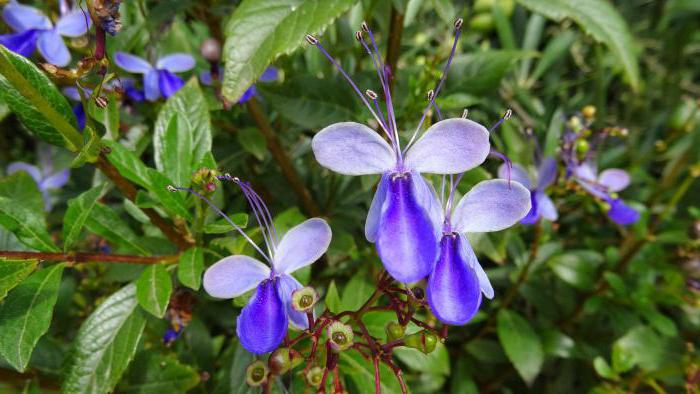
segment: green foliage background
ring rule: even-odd
[[[468,107],[470,118],[490,126],[510,107],[515,113],[491,138],[496,148],[518,163],[532,165],[532,145],[522,132],[530,127],[548,154],[555,155],[567,118],[590,104],[596,108],[595,128],[618,126],[628,129],[628,137],[608,140],[599,159],[600,166],[626,168],[633,184],[621,194],[643,217],[627,229],[613,224],[591,197],[572,189],[561,175],[552,192],[561,219],[474,237],[475,249],[497,292],[468,326],[450,328],[448,340],[428,356],[407,348],[395,351],[412,393],[533,392],[689,392],[700,383],[696,349],[700,332],[700,199],[700,113],[697,106],[700,93],[700,8],[696,1],[520,0],[515,1],[381,0],[158,1],[136,0],[122,3],[123,31],[107,41],[108,56],[119,50],[151,58],[174,52],[192,53],[198,67],[175,97],[155,103],[122,103],[113,95],[104,110],[90,103],[91,126],[79,133],[69,104],[58,89],[68,82],[50,78],[35,64],[0,47],[0,168],[14,161],[38,162],[38,141],[50,142],[55,167],[72,167],[69,185],[51,193],[56,207],[44,214],[42,195],[26,173],[0,177],[0,251],[95,253],[106,243],[114,254],[165,257],[150,265],[10,257],[0,260],[0,392],[241,393],[255,391],[244,384],[244,369],[253,359],[235,339],[235,317],[246,300],[215,301],[201,290],[201,271],[221,257],[253,250],[194,199],[166,191],[167,184],[189,185],[193,172],[202,167],[217,168],[250,181],[268,203],[282,232],[305,217],[319,214],[328,219],[335,234],[326,258],[297,276],[319,290],[325,307],[335,311],[354,310],[372,293],[381,265],[372,246],[363,237],[363,224],[377,177],[344,177],[320,168],[309,149],[311,136],[335,121],[368,121],[370,117],[337,72],[303,37],[313,32],[363,88],[379,89],[371,63],[353,36],[363,19],[377,34],[382,54],[395,41],[398,54],[393,72],[399,130],[411,133],[449,53],[455,18],[466,19],[456,58],[438,102],[445,116],[458,117]],[[194,294],[193,316],[182,337],[169,348],[160,341],[168,325],[164,317],[172,293],[185,287]],[[223,42],[225,75],[221,91],[198,83],[197,73],[210,67],[198,52],[200,43],[211,36]],[[354,351],[341,354],[342,377],[349,392],[373,392],[373,367]],[[246,202],[235,189],[219,186],[212,199],[242,227],[248,223]],[[271,63],[281,72],[277,82],[257,84],[257,99],[242,105],[235,102]],[[371,334],[382,338],[393,313],[371,312],[364,319]],[[468,173],[460,190],[496,175],[497,161]],[[400,391],[390,370],[382,370],[382,393]],[[183,237],[179,242],[159,228],[155,215]],[[91,53],[84,43],[71,42],[73,58]],[[291,375],[294,392],[308,390],[298,372]],[[33,1],[36,7],[56,15],[55,2]],[[251,237],[261,236],[254,226],[246,227]],[[127,74],[111,65],[109,73]],[[82,83],[96,83],[93,75]]]

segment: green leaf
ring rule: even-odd
[[[341,310],[348,310],[353,311],[359,309],[371,296],[374,286],[363,277],[365,276],[361,275],[355,275],[345,286],[343,290]]]
[[[596,272],[597,266],[601,264],[603,260],[602,256],[596,252],[584,250],[570,252],[552,257],[547,263],[558,277],[565,282],[581,290],[589,290],[594,286],[596,279]]]
[[[172,192],[167,189],[167,186],[174,183],[165,175],[156,170],[149,168],[147,171],[150,181],[150,185],[149,189],[155,194],[162,207],[169,211],[187,219],[191,221],[192,215],[186,204],[185,198],[187,194],[184,192]]]
[[[614,343],[613,348],[613,353],[619,367],[624,370],[632,367],[629,365],[638,365],[643,369],[649,371],[656,371],[672,365],[680,363],[684,349],[682,341],[675,338],[669,338],[658,335],[655,331],[648,327],[643,326],[639,326],[634,328]]]
[[[394,353],[398,359],[414,371],[418,372],[427,373],[433,375],[441,375],[448,376],[450,373],[450,364],[448,352],[444,344],[439,343],[434,351],[428,354],[426,354],[416,349],[401,347],[394,349]]]
[[[161,151],[155,154],[162,162],[162,172],[177,185],[184,187],[188,187],[191,179],[193,166],[192,161],[192,136],[189,123],[185,117],[175,113],[170,114],[161,111],[161,116],[166,115],[170,115],[160,146]]]
[[[0,224],[9,231],[14,233],[22,243],[31,248],[42,251],[53,252],[59,251],[58,247],[54,244],[46,229],[43,208],[38,211],[26,205],[18,204],[16,200],[4,197],[0,197]]]
[[[225,72],[222,93],[229,101],[236,102],[264,71],[271,62],[281,55],[288,54],[305,43],[304,36],[309,33],[320,34],[324,28],[354,4],[356,0],[273,0],[262,2],[254,0],[244,0],[235,10],[225,29],[226,41],[224,47]]]
[[[150,254],[148,250],[143,243],[141,238],[135,234],[129,226],[111,209],[105,205],[98,203],[93,206],[92,213],[87,218],[85,225],[88,230],[105,238],[116,245],[126,246],[142,254]]]
[[[614,380],[618,380],[619,376],[614,372],[610,366],[606,361],[606,360],[601,357],[596,357],[593,361],[593,365],[595,370],[598,374],[600,376],[604,378]]]
[[[450,81],[447,86],[449,93],[460,92],[460,93],[467,92],[470,94],[478,96],[497,89],[501,81],[516,62],[518,60],[534,56],[535,52],[512,50],[491,50],[456,56],[449,74]]]
[[[27,207],[38,212],[44,211],[44,201],[41,193],[38,188],[37,183],[26,171],[18,171],[8,176],[0,179],[0,197],[5,197],[17,201],[21,201]]]
[[[535,81],[545,74],[546,71],[566,54],[577,37],[577,35],[572,31],[567,30],[559,34],[550,41],[547,45],[531,76],[530,77],[531,81]]]
[[[204,268],[204,263],[203,250],[198,247],[194,247],[187,250],[180,255],[178,266],[178,280],[184,285],[194,290],[197,290],[201,287],[202,275]]]
[[[164,265],[160,264],[154,264],[148,266],[142,273],[136,283],[137,287],[137,299],[140,306],[156,317],[161,318],[165,315],[172,291],[172,281],[170,276]]]
[[[94,394],[111,392],[130,362],[135,353],[145,326],[145,316],[137,309],[136,288],[135,284],[130,284],[113,294],[100,305],[82,325],[74,342],[74,349],[67,363],[64,383],[62,389],[62,393],[79,394],[87,393]]]
[[[542,343],[545,354],[552,355],[563,358],[570,358],[574,354],[575,344],[573,339],[562,332],[554,329],[548,329],[542,335]]]
[[[33,350],[39,340],[47,331],[50,326],[61,280],[64,264],[57,264],[35,272],[19,285],[11,291],[0,307],[0,349],[0,353],[5,360],[16,369],[21,372],[26,368]]]
[[[356,351],[345,351],[340,354],[340,363],[343,374],[349,376],[358,389],[354,392],[371,393],[375,393],[374,366],[372,362],[367,360]],[[380,372],[381,392],[385,394],[400,393],[401,391],[398,381],[390,369],[383,362],[380,366]]]
[[[83,141],[77,130],[77,122],[69,104],[50,80],[32,62],[0,45],[0,97],[21,120],[26,127],[39,138],[51,144],[66,147],[73,151],[78,151],[82,145]]]
[[[260,390],[244,384],[246,376],[246,368],[255,360],[255,356],[246,350],[238,342],[234,342],[226,349],[225,354],[222,358],[226,358],[226,361],[217,373],[216,378],[217,385],[212,393],[216,394],[257,394]]]
[[[98,199],[102,194],[106,184],[95,187],[83,193],[79,196],[68,201],[68,206],[63,221],[64,251],[68,251],[79,237],[83,227]]]
[[[597,41],[606,45],[622,65],[629,82],[634,90],[639,90],[639,71],[636,56],[634,52],[635,42],[624,19],[612,4],[605,0],[588,0],[583,2],[575,0],[518,0],[519,3],[535,12],[540,13],[546,17],[559,22],[567,18],[571,19],[579,25],[583,30]]]
[[[242,146],[244,150],[251,154],[257,159],[261,161],[264,159],[267,154],[267,146],[264,138],[260,131],[255,128],[247,127],[237,131],[236,135],[239,143]]]
[[[150,189],[150,178],[148,174],[148,167],[138,158],[136,154],[116,141],[105,140],[104,143],[111,151],[107,156],[108,160],[119,170],[120,174],[129,180],[145,188]]]
[[[324,302],[329,311],[333,313],[339,313],[341,310],[341,302],[338,290],[336,286],[335,281],[332,280],[326,292],[325,298]]]
[[[94,99],[89,99],[88,110],[89,115],[103,126],[110,137],[115,140],[119,138],[120,134],[119,130],[120,118],[119,108],[121,100],[119,98],[116,92],[112,91],[103,91],[107,99],[107,105],[104,109],[97,106]]]
[[[70,167],[79,167],[87,163],[92,163],[96,162],[100,153],[101,143],[101,136],[93,130],[90,126],[86,126],[83,132],[84,140],[84,144],[72,162]]]
[[[191,154],[188,164],[190,168],[190,173],[194,170],[193,166],[199,164],[205,154],[211,150],[212,143],[210,113],[206,101],[196,78],[193,78],[188,82],[172,96],[167,101],[160,111],[154,127],[154,140],[153,144],[156,168],[161,171],[168,173],[171,169],[167,167],[169,162],[176,159],[165,155],[171,153],[172,148],[167,148],[166,136],[171,117],[175,114],[179,114],[189,122],[191,138]]]
[[[199,374],[192,368],[186,365],[181,364],[175,357],[158,354],[149,350],[138,354],[128,372],[128,383],[122,386],[120,385],[119,392],[148,394],[153,393],[184,393],[196,386],[199,382]]]
[[[542,346],[540,339],[530,325],[525,319],[515,312],[507,310],[501,310],[497,317],[497,333],[500,341],[504,348],[506,354],[522,378],[528,385],[532,384],[542,368],[544,357]]]
[[[6,297],[7,293],[21,282],[36,268],[38,261],[36,260],[10,260],[0,259],[0,302]]]
[[[330,81],[306,78],[300,78],[293,81],[291,87],[282,92],[273,93],[263,89],[259,89],[264,98],[270,103],[273,108],[279,111],[282,116],[301,127],[312,129],[321,128],[332,123],[346,121],[353,118],[352,107],[348,108],[348,104],[352,105],[354,101],[346,93],[346,88]],[[303,96],[298,93],[304,91]]]
[[[222,218],[214,222],[206,224],[203,229],[204,232],[208,234],[223,234],[231,232],[237,230],[233,229],[227,220]],[[231,220],[238,226],[241,228],[245,228],[248,223],[248,215],[244,213],[237,213],[228,215]]]

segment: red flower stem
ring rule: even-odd
[[[381,360],[390,367],[399,382],[401,388],[402,394],[407,394],[408,392],[406,385],[404,381],[402,371],[399,367],[394,364],[390,357],[386,356]]]
[[[433,327],[422,321],[418,320],[414,318],[411,318],[410,320],[417,325],[423,328],[433,332],[437,334],[440,334],[438,330],[434,327]]]
[[[341,394],[344,392],[342,383],[340,379],[338,367],[337,364],[333,369],[333,379],[335,390],[335,394]]]
[[[377,357],[373,357],[374,371],[374,372],[375,394],[381,394],[381,386],[380,375],[379,362],[379,358]]]
[[[0,251],[0,257],[15,259],[36,259],[42,261],[62,261],[74,263],[85,263],[94,262],[117,263],[146,264],[169,263],[173,263],[178,261],[179,255],[147,256],[108,254],[78,253],[59,253],[12,251]]]
[[[382,346],[382,348],[383,352],[387,353],[391,352],[392,349],[396,347],[403,346],[405,343],[403,339],[397,339]]]
[[[96,27],[96,43],[94,55],[94,60],[102,60],[105,56],[106,41],[106,37],[105,30],[98,24],[100,23],[95,23]]]

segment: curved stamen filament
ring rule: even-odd
[[[504,121],[510,119],[512,115],[512,110],[508,109],[500,119],[489,129],[489,133],[493,132],[495,130],[502,125]]]
[[[266,223],[268,233],[272,241],[273,251],[279,242],[276,230],[274,226],[273,220],[269,210],[262,199],[252,188],[248,182],[240,182],[240,187],[247,189],[247,192],[252,196],[253,200],[257,201],[256,205],[261,212],[263,218]]]
[[[403,154],[405,154],[415,140],[425,120],[427,114],[439,93],[443,85],[449,70],[456,51],[457,44],[461,33],[462,19],[460,18],[455,23],[455,33],[452,48],[444,68],[440,79],[434,91],[434,94],[427,106],[423,111],[421,118],[409,142],[403,150]]]
[[[175,186],[168,186],[168,190],[173,191],[185,191],[196,196],[201,200],[206,202],[207,204],[230,224],[234,229],[238,231],[251,246],[272,266],[272,261],[271,257],[264,253],[246,233],[238,226],[220,209],[210,200],[197,192],[190,188],[179,187]]]
[[[497,151],[492,148],[491,147],[489,154],[491,156],[493,156],[499,158],[506,164],[509,187],[510,189],[511,177],[512,165],[512,161],[504,154]]]

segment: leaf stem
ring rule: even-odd
[[[117,263],[146,264],[173,263],[178,261],[179,255],[144,256],[134,255],[101,254],[97,253],[61,253],[39,252],[11,251],[0,251],[0,258],[21,259],[35,259],[45,261],[55,261],[77,263],[87,263],[94,262]]]

